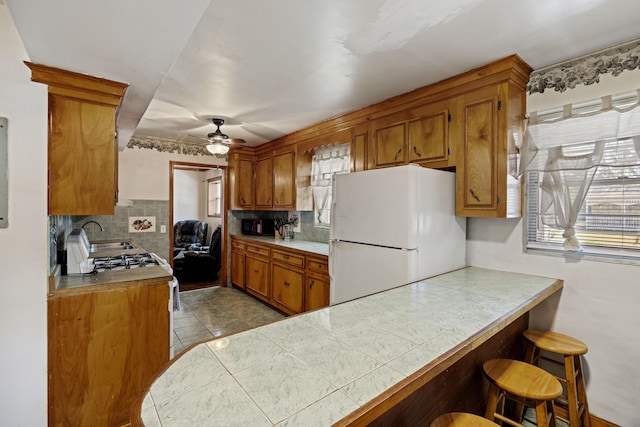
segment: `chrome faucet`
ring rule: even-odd
[[[87,224],[94,223],[99,226],[100,230],[100,231],[104,231],[104,229],[102,225],[96,221],[92,220],[86,222],[81,226],[82,230]]]

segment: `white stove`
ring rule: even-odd
[[[171,268],[167,261],[159,257],[153,253],[123,254],[114,256],[100,257],[90,257],[90,243],[83,229],[74,229],[67,238],[67,274],[95,274],[102,272],[128,269],[155,266],[160,266],[172,274]]]
[[[157,266],[162,264],[161,260],[157,255],[150,253],[142,253],[138,254],[130,254],[115,256],[92,258],[94,267],[93,271],[99,272],[137,268],[152,266]]]

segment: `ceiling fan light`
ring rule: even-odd
[[[221,143],[216,143],[212,144],[208,144],[206,147],[209,152],[215,155],[222,155],[226,154],[229,150],[228,146]]]

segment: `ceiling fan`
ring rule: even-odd
[[[232,139],[221,131],[220,128],[224,123],[224,119],[218,118],[212,118],[211,120],[216,127],[215,131],[207,134],[207,138],[200,138],[210,142],[206,147],[210,153],[222,155],[226,154],[230,148],[247,142],[243,139]]]

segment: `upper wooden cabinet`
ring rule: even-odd
[[[351,144],[352,171],[356,171],[412,163],[416,163],[422,166],[456,171],[456,214],[461,216],[482,217],[520,217],[520,185],[516,172],[518,153],[516,143],[522,140],[525,105],[525,90],[532,68],[517,55],[512,55],[458,75],[309,127],[270,142],[268,148],[273,154],[273,198],[272,209],[285,210],[312,210],[310,184],[311,154],[315,148],[338,142]],[[260,204],[269,205],[267,196]],[[256,206],[252,202],[247,208]]]
[[[443,166],[447,166],[450,152],[448,131],[450,116],[448,102],[444,102],[421,107],[413,110],[414,119],[409,120],[408,125],[408,141],[409,161],[424,164],[428,164],[432,167]]]
[[[229,165],[228,174],[229,180],[230,202],[231,209],[252,209],[255,204],[255,186],[254,171],[256,163],[255,156],[251,153],[240,151],[231,151],[229,154]]]
[[[408,162],[419,163],[428,167],[449,167],[449,156],[450,152],[449,139],[449,101],[444,101],[404,110],[372,121],[371,125],[374,143],[375,167],[384,167],[404,164]]]
[[[273,207],[273,184],[274,180],[273,169],[273,159],[270,157],[261,159],[256,162],[255,171],[255,186],[256,196],[255,207],[261,209],[267,209]]]
[[[287,152],[273,155],[273,207],[279,209],[296,209],[296,178],[295,151],[285,151]]]
[[[407,115],[403,112],[382,118],[372,122],[372,131],[375,149],[375,163],[376,167],[381,167],[397,165],[405,163],[407,158],[407,129],[405,117]]]
[[[48,168],[48,215],[113,215],[117,197],[117,172],[116,111],[128,85],[121,83],[27,62],[26,64],[32,71],[32,81],[47,84],[49,101]]]
[[[455,99],[454,125],[452,123],[452,139],[457,147],[456,188],[456,215],[463,216],[508,218],[521,216],[520,187],[517,173],[518,151],[515,142],[523,139],[523,122],[525,107],[525,97],[524,86],[506,81],[463,94]]]

